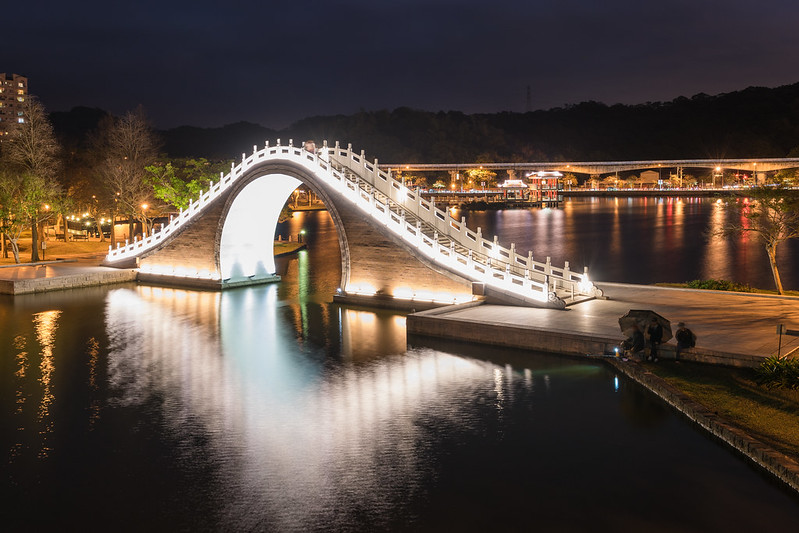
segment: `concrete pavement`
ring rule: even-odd
[[[136,270],[130,269],[118,269],[99,266],[100,258],[95,255],[62,261],[57,261],[35,264],[11,265],[0,268],[0,294],[23,294],[92,286],[102,285],[136,280]]]
[[[562,310],[487,305],[463,305],[426,311],[408,316],[408,334],[432,336],[576,355],[583,355],[611,350],[623,340],[617,319],[631,309],[651,309],[671,320],[674,332],[678,321],[683,321],[697,336],[697,347],[683,354],[682,359],[736,366],[756,366],[764,358],[777,352],[779,338],[776,332],[777,324],[783,323],[790,329],[799,329],[799,298],[611,283],[598,283],[608,298],[580,303]],[[781,354],[799,349],[799,337],[782,336]],[[674,339],[662,347],[662,357],[673,357]]]

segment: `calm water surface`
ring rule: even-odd
[[[557,266],[568,260],[574,270],[589,266],[589,273],[594,280],[648,284],[660,282],[682,282],[698,279],[725,279],[773,290],[774,284],[764,247],[749,235],[735,239],[718,237],[708,238],[706,234],[732,220],[732,215],[723,202],[708,198],[600,198],[569,198],[560,209],[513,210],[454,213],[456,217],[466,216],[469,228],[483,227],[483,235],[497,234],[504,245],[515,242],[521,254],[532,249],[535,259],[543,261],[550,255]],[[785,289],[799,290],[799,238],[782,244],[778,249],[778,263]]]
[[[799,500],[670,411],[648,393],[600,365],[523,352],[452,344],[407,346],[403,315],[342,307],[328,303],[339,278],[335,230],[325,213],[301,214],[281,229],[287,234],[307,229],[310,250],[282,263],[282,284],[214,293],[130,285],[0,299],[0,441],[3,453],[1,522],[5,531],[49,531],[76,528],[88,531],[370,531],[377,530],[450,531],[524,530],[563,531],[740,531],[785,529],[799,524]]]

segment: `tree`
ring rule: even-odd
[[[765,245],[775,285],[779,294],[785,294],[777,265],[777,251],[779,244],[787,240],[799,237],[799,193],[781,186],[772,187],[762,186],[750,189],[746,194],[747,198],[729,204],[736,214],[735,221],[724,226],[713,234],[721,236],[737,236],[743,234],[751,234]]]
[[[115,218],[117,210],[128,217],[129,227],[129,234],[133,236],[133,220],[141,221],[144,234],[148,232],[150,218],[148,210],[152,213],[156,205],[152,186],[146,181],[147,173],[145,168],[156,160],[158,147],[155,135],[147,123],[142,110],[138,108],[137,112],[129,112],[120,118],[109,118],[101,122],[96,142],[100,160],[98,168],[111,195],[116,203],[113,218]]]
[[[190,200],[197,200],[201,192],[209,187],[211,181],[219,180],[219,171],[230,167],[229,162],[213,164],[205,159],[182,159],[170,161],[160,161],[146,167],[146,180],[153,188],[155,197],[176,208],[183,209],[188,207]]]
[[[471,169],[465,171],[466,176],[476,184],[480,184],[481,187],[486,187],[490,188],[496,186],[496,172],[481,168]]]
[[[8,252],[5,246],[6,239],[10,243],[15,262],[20,264],[19,249],[19,239],[26,222],[25,214],[20,201],[22,182],[18,175],[13,174],[4,168],[0,173],[0,231],[2,238],[3,256],[7,257]]]
[[[578,185],[578,181],[575,174],[571,173],[566,173],[563,177],[563,182],[568,188],[568,190],[571,190],[572,186],[576,187]]]
[[[3,162],[8,171],[16,175],[16,181],[13,177],[7,191],[12,195],[8,201],[18,203],[13,209],[17,216],[25,217],[31,228],[31,262],[39,261],[39,227],[53,214],[45,206],[60,194],[60,187],[56,179],[59,168],[59,162],[57,158],[60,148],[54,135],[52,126],[41,103],[35,97],[29,96],[25,101],[22,108],[23,116],[20,122],[15,123],[3,148]],[[15,259],[19,249],[15,248]]]

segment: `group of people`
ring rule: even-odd
[[[633,324],[631,336],[622,343],[622,348],[632,356],[644,357],[646,348],[650,348],[646,359],[654,362],[658,361],[659,347],[662,342],[663,336],[663,328],[656,318],[652,317],[650,322],[646,327],[645,331],[637,324]],[[677,344],[675,352],[675,356],[678,360],[683,349],[684,350],[695,346],[696,336],[691,330],[686,327],[684,322],[679,322],[677,331],[675,337]]]

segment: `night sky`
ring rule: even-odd
[[[123,3],[91,0],[74,2],[6,2],[2,10],[0,70],[29,76],[30,88],[50,111],[66,111],[77,105],[103,108],[118,115],[141,104],[152,122],[161,129],[179,125],[216,126],[244,120],[279,129],[308,116],[408,107],[432,111],[457,110],[469,113],[527,110],[527,85],[531,86],[531,109],[536,110],[594,100],[609,104],[666,101],[703,92],[711,95],[756,86],[774,87],[799,81],[799,3],[795,0],[493,0],[377,0],[250,2],[143,1]]]

